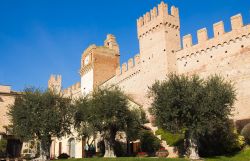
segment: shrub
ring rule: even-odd
[[[94,145],[93,144],[88,146],[88,150],[85,150],[85,157],[87,158],[91,158],[95,156],[96,154],[96,149]],[[100,154],[99,153],[99,155],[100,155]]]
[[[23,153],[25,153],[25,154],[29,152],[29,149],[25,149],[24,148]]]
[[[206,156],[223,155],[228,154],[235,153],[239,151],[243,148],[245,144],[244,140],[236,131],[232,122],[228,121],[223,127],[217,127],[217,128],[213,133],[209,134],[208,133],[203,136],[200,137],[199,142],[199,152],[201,156]]]
[[[151,131],[146,130],[142,130],[140,133],[141,149],[143,152],[147,152],[150,156],[154,155],[156,151],[160,149],[161,146],[160,141]]]
[[[125,157],[127,154],[127,147],[126,143],[121,142],[117,141],[116,142],[114,147],[114,151],[117,157]]]
[[[69,154],[63,153],[59,155],[58,158],[59,159],[67,159],[71,156],[67,155]]]
[[[250,145],[250,123],[248,124],[242,129],[241,133],[242,137],[243,135],[246,141],[246,143]]]
[[[166,141],[169,146],[177,146],[181,144],[182,142],[183,144],[184,139],[184,135],[182,134],[174,134],[170,132],[166,131],[162,129],[158,129],[156,132],[157,135],[161,135],[162,140]]]
[[[6,153],[7,144],[7,140],[5,139],[1,139],[0,142],[0,157],[5,157]]]

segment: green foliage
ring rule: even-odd
[[[115,141],[114,147],[114,151],[117,157],[125,157],[127,154],[127,149],[126,145],[127,147],[126,143],[121,142],[119,141]],[[97,145],[100,151],[99,156],[103,157],[105,152],[105,146],[104,141],[102,141],[98,142],[98,145]]]
[[[29,153],[29,149],[25,149],[24,148],[23,153]]]
[[[58,158],[59,159],[67,159],[71,156],[67,155],[69,154],[63,153],[59,155]]]
[[[75,117],[76,127],[80,125],[83,129],[89,126],[90,132],[85,130],[82,134],[86,136],[95,132],[95,131],[99,131],[104,139],[109,141],[110,144],[113,148],[115,145],[115,136],[118,131],[123,131],[126,129],[129,116],[130,116],[130,111],[128,107],[128,101],[125,95],[116,87],[112,89],[105,88],[103,89],[98,89],[94,91],[92,97],[88,99],[88,98],[79,101],[81,102],[75,104],[79,107],[76,113]],[[86,114],[84,114],[85,112],[86,110]]]
[[[145,158],[131,157],[121,157],[119,158],[110,159],[104,158],[93,158],[75,159],[69,159],[66,161],[105,161],[109,160],[116,161],[189,161],[188,159],[180,158],[159,158],[149,157]],[[247,148],[234,155],[220,156],[215,157],[205,158],[202,160],[209,161],[249,161],[250,155],[250,148]],[[62,160],[57,160],[60,161]]]
[[[5,157],[6,153],[7,144],[7,140],[5,139],[0,139],[0,157]]]
[[[141,149],[143,152],[147,152],[150,155],[155,155],[153,154],[161,148],[160,140],[150,131],[146,130],[145,130],[141,130],[140,133]]]
[[[0,150],[1,152],[5,152],[7,147],[7,140],[5,139],[1,139],[0,142]]]
[[[162,129],[158,129],[156,132],[156,135],[161,135],[162,140],[166,141],[169,146],[177,146],[183,143],[184,141],[184,135],[182,134],[175,134]]]
[[[9,116],[11,117],[11,121],[14,134],[18,137],[25,141],[34,140],[32,139],[37,139],[41,141],[41,145],[43,149],[47,156],[49,156],[49,150],[51,141],[51,137],[61,137],[71,133],[72,117],[72,110],[71,99],[63,97],[62,95],[54,93],[50,91],[42,91],[38,89],[30,88],[26,88],[24,92],[15,99],[15,103],[10,107]]]
[[[164,158],[148,157],[144,158],[136,157],[120,157],[116,158],[109,159],[105,158],[92,158],[76,159],[69,159],[66,161],[189,161],[189,160],[182,158]],[[60,161],[59,159],[58,161]]]
[[[232,155],[221,156],[213,157],[205,159],[207,161],[249,161],[250,155],[250,148],[248,147],[237,153]]]
[[[238,134],[237,133],[234,126],[232,122],[225,122],[224,126],[218,126],[215,131],[212,132],[214,133],[207,133],[199,138],[199,152],[201,156],[211,156],[227,154],[234,153],[239,151],[243,148],[244,144],[244,138],[242,141],[242,137]]]
[[[74,106],[75,106],[74,123],[75,130],[78,132],[79,137],[82,137],[86,139],[86,142],[89,147],[93,145],[95,140],[98,129],[95,126],[95,117],[92,116],[95,114],[95,110],[96,109],[92,108],[91,99],[87,98],[89,97],[83,97],[85,98],[80,98],[76,100],[75,99]]]
[[[156,82],[150,89],[149,96],[153,98],[152,107],[150,111],[155,117],[157,125],[163,129],[175,133],[181,133],[184,128],[185,130],[185,139],[191,139],[196,142],[199,137],[207,134],[211,134],[219,127],[223,126],[229,119],[232,114],[233,109],[233,105],[236,99],[236,96],[234,88],[231,82],[227,82],[222,78],[218,76],[212,76],[205,80],[200,78],[196,75],[188,77],[189,76],[171,74],[168,75],[168,79],[161,82]]]
[[[243,135],[248,145],[249,144],[250,146],[250,123],[248,124],[242,129],[241,134],[242,135]]]
[[[93,119],[95,127],[96,127],[100,130],[98,131],[105,133],[106,136],[103,136],[108,138],[112,136],[109,135],[116,134],[116,132],[125,130],[127,126],[127,121],[130,116],[130,111],[128,105],[128,101],[126,97],[122,91],[118,88],[114,87],[116,88],[111,89],[105,88],[94,91],[91,102],[94,113]]]
[[[114,150],[117,157],[125,157],[127,154],[127,147],[126,143],[121,142],[117,141],[115,143]]]
[[[108,141],[113,148],[115,148],[117,143],[115,140],[116,133],[120,131],[124,131],[127,135],[128,140],[137,139],[138,137],[138,129],[140,129],[141,125],[146,121],[145,117],[146,117],[145,113],[140,109],[129,109],[128,99],[124,93],[117,87],[107,88],[96,89],[89,97],[81,98],[75,101],[74,104],[76,110],[74,116],[74,121],[75,121],[74,125],[80,136],[86,138],[88,144],[93,144],[93,138],[92,142],[88,143],[89,138],[92,136],[96,136],[97,132],[100,132],[103,138]]]
[[[138,139],[140,135],[140,132],[142,128],[142,124],[143,125],[146,123],[148,123],[148,121],[146,117],[146,112],[145,114],[144,110],[140,109],[133,109],[130,111],[130,115],[127,120],[127,127],[125,132],[126,132],[127,139],[130,141],[134,141]]]
[[[75,159],[68,159],[68,161],[105,161],[109,160],[116,161],[189,161],[188,159],[180,158],[156,158],[150,157],[146,158],[130,157],[121,157],[119,158],[110,159],[104,158],[93,158]],[[209,161],[249,161],[250,155],[250,148],[247,148],[234,155],[220,156],[215,157],[205,158],[202,160]],[[60,161],[59,159],[58,161]]]

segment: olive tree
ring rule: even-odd
[[[24,141],[27,141],[35,139],[39,140],[41,143],[41,159],[45,160],[49,159],[51,142],[51,137],[61,137],[71,133],[72,121],[72,107],[70,98],[64,98],[62,95],[54,93],[51,91],[42,91],[38,89],[32,88],[28,88],[20,95],[16,97],[14,104],[10,108],[9,115],[11,119],[11,125],[14,134],[18,137]]]
[[[74,125],[75,129],[78,133],[79,137],[82,137],[85,141],[86,139],[86,143],[88,146],[89,147],[94,144],[94,142],[96,138],[98,130],[96,126],[95,125],[95,114],[96,114],[94,110],[96,109],[92,108],[91,101],[92,100],[88,97],[82,97],[84,98],[79,98],[74,102],[75,110],[76,110],[74,116]]]
[[[91,97],[91,108],[92,114],[90,123],[99,131],[104,140],[105,148],[105,152],[104,157],[115,157],[114,147],[116,140],[116,136],[119,132],[123,132],[127,135],[127,139],[131,138],[132,139],[135,134],[131,129],[132,127],[136,128],[141,125],[144,119],[144,115],[142,111],[134,109],[130,109],[127,96],[117,87],[107,88],[100,88],[94,91]]]
[[[185,135],[188,147],[187,153],[191,159],[199,159],[198,150],[198,143],[199,137],[205,134],[213,132],[219,124],[223,125],[226,120],[227,122],[232,115],[233,105],[236,99],[236,94],[232,83],[226,81],[222,78],[218,76],[212,76],[205,80],[200,78],[196,75],[190,76],[190,77],[182,75],[170,74],[166,80],[154,83],[150,89],[149,95],[153,100],[151,111],[156,120],[156,124],[161,128],[173,132],[185,132]]]

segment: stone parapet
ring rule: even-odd
[[[168,5],[163,2],[162,2],[157,6],[159,7],[155,7],[149,12],[148,12],[138,19],[137,22],[138,37],[139,39],[143,37],[148,35],[150,33],[156,31],[163,26],[166,26],[170,28],[174,28],[178,30],[179,30],[180,23],[179,20],[179,9],[174,6],[172,6],[170,10],[170,15],[168,12]]]
[[[190,57],[191,55],[195,55],[199,53],[204,52],[208,50],[213,50],[211,49],[216,48],[237,40],[248,36],[250,33],[250,25],[243,26],[242,16],[239,13],[238,15],[231,17],[232,30],[229,32],[225,33],[224,25],[225,24],[221,21],[217,23],[213,24],[214,37],[209,39],[208,38],[207,33],[207,29],[205,28],[201,29],[197,31],[197,36],[198,42],[197,44],[193,44],[192,37],[193,36],[189,34],[183,37],[183,47],[181,50],[177,51],[177,61],[186,57]]]

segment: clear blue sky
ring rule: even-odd
[[[160,3],[160,0],[0,0],[0,84],[5,84],[12,85],[14,90],[21,90],[30,85],[42,88],[46,88],[48,79],[51,73],[61,74],[63,78],[63,88],[67,87],[80,80],[79,72],[81,54],[88,45],[93,44],[102,45],[107,33],[111,33],[116,36],[121,50],[121,62],[127,61],[131,57],[139,52],[136,31],[136,19],[150,9]],[[181,20],[181,36],[185,35],[189,33],[196,36],[196,30],[207,26],[209,33],[209,37],[212,37],[212,24],[223,19],[226,25],[226,30],[230,31],[230,17],[238,13],[242,13],[245,25],[250,22],[250,0],[164,0],[170,5],[174,5],[179,7]]]

